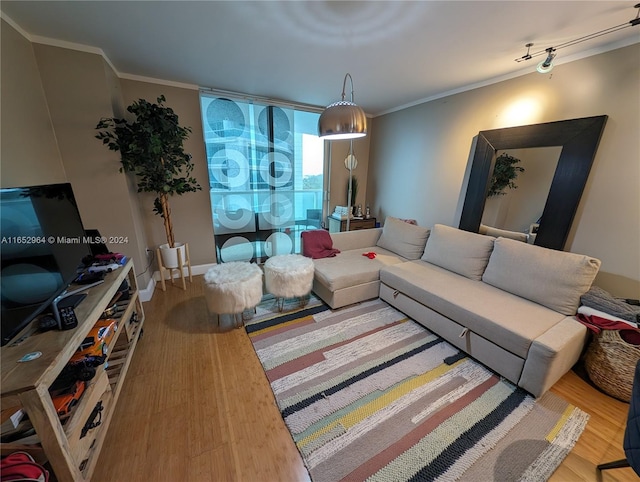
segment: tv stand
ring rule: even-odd
[[[90,481],[114,413],[117,401],[144,324],[144,314],[140,300],[132,261],[128,261],[122,268],[106,275],[103,283],[93,287],[75,310],[78,322],[77,328],[64,331],[54,330],[33,334],[19,344],[3,346],[0,350],[1,360],[1,401],[3,413],[24,410],[36,434],[8,443],[0,443],[2,456],[20,450],[29,452],[39,464],[48,462],[59,482]],[[54,382],[101,315],[110,305],[125,278],[131,288],[128,300],[118,301],[118,327],[106,350],[106,363],[97,368],[95,377],[89,381],[79,401],[66,416],[59,417],[55,410],[49,390]],[[27,355],[40,353],[29,361],[21,361]],[[68,296],[77,295],[79,291],[68,291]]]

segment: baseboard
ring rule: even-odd
[[[145,289],[140,289],[139,291],[140,301],[145,302],[150,301],[154,293],[156,286],[161,280],[159,271],[155,271],[148,284]],[[216,265],[216,263],[207,263],[209,264],[196,265],[191,267],[192,276],[203,275],[212,267]],[[176,269],[171,272],[174,279],[180,279],[180,274]],[[188,275],[188,268],[183,266],[183,273],[186,278]]]
[[[195,275],[202,275],[206,273],[210,268],[217,265],[217,263],[211,263],[207,264],[192,266],[192,274]]]
[[[141,302],[146,302],[150,301],[153,295],[155,289],[156,281],[153,276],[152,276],[147,285],[144,289],[139,289],[139,297]]]
[[[216,263],[210,263],[208,264],[196,265],[191,267],[192,275],[202,275],[206,273],[210,268],[216,265]],[[156,270],[153,274],[152,279],[154,280],[154,284],[161,281],[160,272]],[[180,279],[180,273],[175,268],[172,272],[173,279]],[[188,276],[188,269],[186,266],[182,268],[184,276]]]

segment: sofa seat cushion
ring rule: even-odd
[[[332,292],[341,289],[379,280],[379,273],[381,268],[392,265],[405,262],[408,260],[377,246],[372,246],[364,248],[344,251],[331,258],[313,260],[315,268],[315,278]],[[369,252],[376,252],[376,257],[372,259],[362,255]]]
[[[506,292],[480,281],[472,280],[421,260],[388,267],[381,271],[379,280],[392,288],[398,290],[444,316],[464,326],[482,337],[491,341],[508,351],[522,358],[526,358],[531,342],[566,317],[541,305]]]

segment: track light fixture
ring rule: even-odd
[[[530,53],[530,48],[535,44],[531,43],[528,43],[524,46],[527,47],[527,53],[519,59],[516,59],[516,61],[528,60],[532,58],[532,56]]]
[[[551,47],[546,49],[547,55],[546,59],[539,63],[536,70],[540,73],[547,73],[551,71],[553,67],[552,63],[556,55],[554,48]]]
[[[630,27],[640,25],[640,3],[633,6],[638,10],[635,18],[625,23],[596,32],[567,42],[532,53],[530,51],[534,43],[527,43],[525,46],[527,50],[526,54],[514,60],[517,62],[523,62],[539,56],[546,55],[546,59],[539,63],[536,70],[541,73],[547,73],[551,71],[553,67],[553,60],[555,59],[557,50],[568,47],[611,33]]]

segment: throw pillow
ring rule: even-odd
[[[421,260],[423,260],[474,280],[481,280],[492,250],[495,238],[466,231],[440,224],[436,224],[433,229]]]
[[[570,317],[576,313],[582,295],[588,291],[599,269],[601,263],[598,259],[578,254],[554,250],[524,243],[501,237],[494,242],[494,249],[482,278],[484,282],[547,307]]]
[[[391,217],[387,217],[384,224],[382,233],[377,242],[377,246],[383,248],[407,259],[412,260],[420,259],[424,251],[427,240],[429,236],[430,229],[407,223],[397,218]]]

